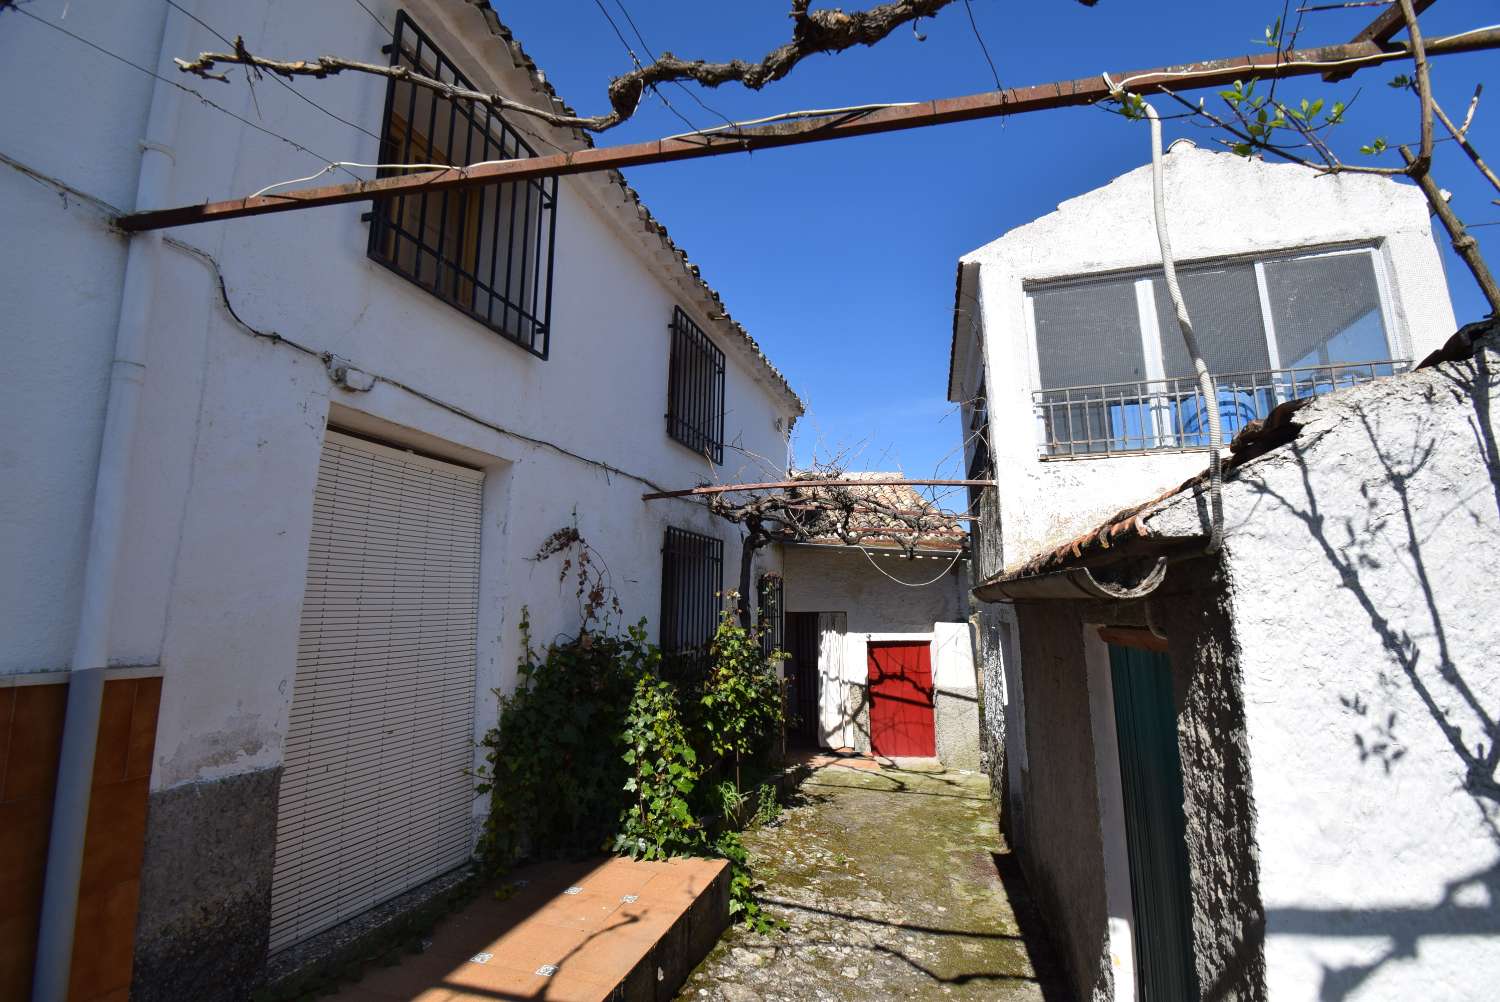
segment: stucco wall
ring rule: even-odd
[[[843,731],[852,738],[851,747],[869,751],[868,705],[865,696],[869,640],[925,640],[931,643],[937,749],[940,760],[954,768],[978,768],[978,696],[973,657],[973,643],[966,610],[968,579],[966,563],[962,561],[933,583],[913,588],[892,581],[869,563],[873,559],[891,576],[914,585],[931,580],[953,561],[949,554],[910,561],[887,555],[865,556],[858,548],[841,546],[790,546],[784,551],[785,605],[787,612],[846,612],[847,620],[844,649],[843,694],[820,691],[820,701],[836,707],[849,724]]]
[[[223,308],[211,266],[171,244],[158,253],[141,431],[130,485],[124,558],[112,621],[111,661],[162,665],[166,678],[152,787],[156,789],[277,766],[287,719],[319,444],[329,422],[468,462],[485,469],[478,729],[494,714],[490,689],[510,685],[519,649],[515,623],[526,603],[539,639],[577,630],[577,604],[552,565],[526,561],[548,534],[574,519],[608,565],[628,618],[658,619],[662,531],[667,522],[725,538],[726,588],[738,564],[738,532],[685,502],[641,502],[647,483],[676,488],[708,479],[759,479],[782,468],[795,403],[702,306],[702,294],[656,235],[606,178],[564,179],[559,196],[551,358],[538,360],[366,258],[365,204],[182,229],[171,235],[218,260],[234,309],[245,322],[388,379],[364,394],[335,387],[318,358],[249,333]],[[125,246],[97,210],[0,166],[0,208],[8,231],[30,235],[0,248],[0,268],[35,281],[5,283],[5,305],[17,333],[0,400],[0,421],[25,430],[0,455],[7,471],[0,532],[6,602],[0,604],[0,671],[31,672],[68,667]],[[129,208],[149,92],[136,72],[96,58],[63,36],[20,18],[0,38],[0,62],[11,69],[58,64],[82,66],[47,101],[6,103],[0,121],[24,142],[11,152],[39,171]],[[318,161],[189,98],[181,106],[169,203],[242,193],[308,172]],[[682,305],[728,353],[726,461],[716,468],[666,437],[664,423],[671,310]],[[207,22],[264,50],[311,48],[377,56],[389,37],[366,15],[311,5],[294,17],[270,17],[267,5],[208,0],[190,8]],[[216,85],[215,101],[317,151],[371,162],[376,140],[329,118],[278,86],[249,89]],[[423,0],[405,6],[468,72],[521,93],[523,78],[469,4]],[[72,3],[66,27],[150,66],[165,5],[124,13],[100,0]],[[358,76],[296,85],[333,112],[378,132],[385,84]],[[465,418],[395,386],[397,381],[474,416]],[[215,42],[193,24],[184,35],[194,52]],[[370,5],[390,25],[396,4]],[[773,550],[758,569],[777,569]]]
[[[978,300],[987,352],[986,382],[991,420],[990,440],[998,473],[1004,560],[1010,567],[1083,531],[1119,509],[1176,485],[1202,467],[1202,454],[1160,453],[1134,457],[1041,460],[1031,397],[1035,367],[1025,296],[1025,283],[1075,276],[1160,267],[1153,217],[1149,167],[1139,168],[1061,205],[1057,210],[963,257],[963,287]],[[1298,166],[1252,161],[1177,144],[1167,156],[1166,192],[1173,247],[1179,263],[1342,244],[1373,245],[1386,273],[1397,353],[1418,360],[1452,334],[1454,322],[1438,251],[1432,240],[1425,201],[1414,187],[1375,177],[1322,178]],[[950,393],[962,396],[971,377],[960,373],[950,383]],[[974,336],[960,324],[960,342]],[[977,281],[968,266],[978,265]]]
[[[1500,618],[1494,614],[1500,582],[1500,458],[1495,400],[1500,384],[1500,357],[1492,340],[1489,353],[1320,401],[1298,415],[1306,424],[1297,441],[1246,467],[1227,495],[1233,527],[1226,549],[1232,575],[1257,818],[1255,830],[1266,915],[1266,961],[1272,999],[1451,1000],[1490,997],[1500,980],[1500,800],[1493,723],[1500,714]]]

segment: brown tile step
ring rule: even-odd
[[[374,969],[335,996],[344,1002],[406,1000],[414,1002],[495,1002],[499,1000],[546,1000],[558,1002],[666,1002],[728,927],[728,863],[718,859],[679,859],[653,863],[608,856],[579,863],[545,863],[515,870],[508,880],[518,890],[504,901],[487,892],[435,928],[429,948],[394,967]]]

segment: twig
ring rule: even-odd
[[[1408,31],[1415,69],[1417,91],[1421,108],[1421,132],[1420,151],[1415,161],[1408,164],[1410,175],[1415,178],[1420,174],[1425,174],[1430,168],[1432,153],[1432,109],[1434,101],[1431,92],[1428,62],[1417,16],[1410,0],[1399,0]]]
[[[1496,189],[1500,191],[1500,179],[1481,157],[1466,136],[1468,127],[1472,120],[1479,93],[1477,89],[1462,128],[1457,129],[1435,100],[1431,102],[1432,110],[1460,147],[1470,158],[1476,167]]]
[[[663,51],[657,59],[610,81],[606,92],[612,110],[604,115],[582,116],[532,106],[491,93],[456,86],[412,71],[410,67],[383,65],[328,55],[311,60],[280,60],[257,56],[247,51],[242,38],[235,38],[232,52],[202,52],[194,60],[175,59],[181,71],[225,82],[228,78],[215,68],[222,65],[246,65],[287,77],[304,76],[322,78],[348,71],[381,76],[432,89],[444,96],[472,101],[498,112],[529,115],[557,127],[602,132],[622,124],[634,114],[647,88],[686,81],[714,88],[734,81],[753,91],[786,77],[801,60],[818,53],[837,53],[858,46],[873,46],[899,27],[923,17],[931,17],[956,0],[896,0],[861,11],[848,12],[835,8],[810,11],[810,0],[793,0],[790,16],[794,23],[791,39],[756,62],[684,60]],[[1078,0],[1091,7],[1095,0]]]
[[[1480,251],[1476,239],[1471,236],[1447,202],[1440,188],[1427,171],[1413,176],[1416,182],[1421,188],[1431,207],[1449,234],[1452,246],[1469,268],[1490,305],[1492,315],[1500,316],[1500,289],[1488,268]],[[1409,166],[1416,161],[1407,146],[1400,146],[1399,151]]]

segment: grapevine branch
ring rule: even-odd
[[[811,0],[793,0],[789,16],[793,22],[792,38],[756,62],[687,60],[663,51],[658,58],[612,80],[606,89],[611,110],[603,115],[583,116],[533,106],[493,93],[463,87],[413,71],[409,66],[379,64],[329,55],[307,60],[284,60],[255,55],[248,50],[242,37],[236,37],[230,52],[201,52],[194,60],[175,59],[181,71],[208,79],[228,82],[228,77],[217,67],[237,65],[286,77],[309,76],[320,79],[350,71],[385,77],[436,91],[448,99],[461,99],[485,106],[496,112],[528,115],[555,127],[604,132],[632,118],[646,89],[669,83],[696,83],[712,89],[733,82],[755,91],[787,76],[799,62],[815,54],[841,52],[857,46],[874,46],[903,25],[934,16],[956,0],[893,0],[866,10],[847,12],[837,8],[810,10]],[[1088,7],[1097,0],[1077,0]]]

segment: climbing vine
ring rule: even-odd
[[[539,651],[533,644],[528,615],[522,617],[523,653],[515,692],[499,695],[499,723],[482,738],[485,760],[477,790],[492,797],[479,848],[481,866],[496,877],[523,859],[611,850],[645,860],[691,855],[721,857],[730,862],[730,915],[764,931],[774,924],[753,897],[754,878],[737,828],[773,820],[779,810],[774,786],[760,781],[770,773],[782,721],[783,691],[774,663],[783,654],[764,650],[757,634],[742,627],[726,612],[707,651],[695,658],[667,658],[646,639],[645,621],[622,630],[613,625],[621,611],[601,561],[574,525],[549,535],[534,560],[562,557],[562,578],[575,573],[583,623],[577,636],[561,637]]]

